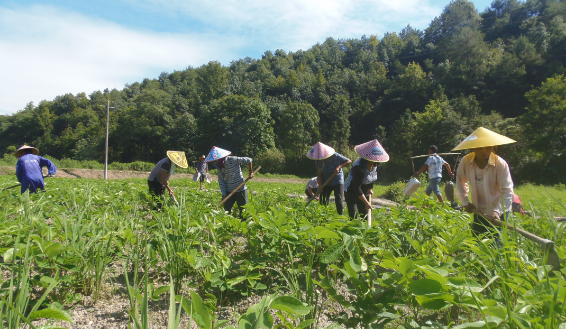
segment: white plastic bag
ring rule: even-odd
[[[419,188],[421,184],[420,183],[417,179],[413,177],[408,182],[405,189],[404,188],[404,193],[405,195],[410,196]]]
[[[212,179],[212,176],[208,173],[206,173],[206,181],[207,183],[211,183]]]
[[[193,175],[193,178],[192,178],[194,182],[195,182],[199,181],[200,175],[200,174],[201,173],[197,172]]]

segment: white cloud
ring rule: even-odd
[[[431,4],[429,0],[281,0],[210,0],[206,1],[194,0],[122,0],[134,6],[168,14],[183,15],[199,21],[214,30],[245,34],[250,42],[264,45],[264,49],[281,48],[287,50],[305,49],[331,36],[335,38],[358,38],[362,35],[374,34],[381,36],[386,32],[398,31],[409,23],[416,28],[425,28],[436,15],[440,14],[442,7]]]
[[[359,38],[362,34],[383,36],[385,32],[398,31],[409,23],[415,28],[425,28],[436,15],[440,14],[442,8],[431,4],[429,0],[247,0],[121,0],[135,10],[145,10],[154,17],[164,17],[188,22],[184,28],[194,25],[200,33],[161,33],[124,27],[115,23],[45,6],[36,6],[11,9],[0,7],[0,89],[0,113],[13,113],[22,109],[30,100],[35,103],[67,93],[90,92],[107,88],[122,88],[124,84],[158,76],[163,71],[181,70],[190,65],[199,66],[211,60],[218,60],[226,65],[232,60],[249,56],[257,57],[266,50],[282,49],[288,51],[305,50],[329,37],[338,38]],[[168,21],[164,20],[163,27],[167,28]]]
[[[32,101],[37,105],[39,101],[68,93],[90,92],[107,88],[122,88],[124,84],[158,76],[160,72],[184,69],[189,65],[198,66],[212,60],[227,62],[238,55],[230,52],[235,41],[217,36],[213,38],[209,35],[160,33],[132,30],[110,22],[89,18],[79,14],[66,12],[43,6],[35,6],[30,8],[12,9],[0,8],[0,71],[2,75],[0,82],[0,113],[8,114],[23,109],[28,102]],[[223,54],[220,59],[216,54]]]

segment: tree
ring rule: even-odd
[[[257,98],[250,98],[238,95],[234,95],[224,97],[211,103],[208,107],[204,109],[202,115],[198,118],[198,123],[201,133],[199,147],[204,149],[213,145],[228,149],[235,153],[244,156],[254,156],[274,146],[274,137],[273,128],[271,124],[270,112],[263,102]]]
[[[280,117],[280,124],[278,128],[278,143],[284,148],[288,149],[296,157],[302,157],[306,152],[308,147],[316,142],[319,133],[318,128],[319,120],[319,115],[315,108],[309,103],[288,102],[283,111]]]
[[[538,159],[541,164],[546,170],[546,178],[555,182],[558,180],[562,182],[566,182],[566,174],[563,169],[563,165],[566,158],[566,77],[561,75],[554,78],[550,78],[543,82],[541,86],[526,93],[526,97],[530,103],[527,108],[529,111],[522,116],[522,122],[525,128],[524,132],[530,141],[530,145],[535,152],[539,154]]]

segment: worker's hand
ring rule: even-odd
[[[454,179],[455,175],[454,176],[454,172],[453,172],[448,173],[450,174],[451,179]]]
[[[250,172],[248,178],[250,179],[254,177],[254,173],[252,172]]]
[[[488,219],[493,225],[498,226],[500,225],[498,224],[500,223],[496,222],[500,220],[499,213],[495,211],[493,211],[491,215]]]
[[[369,191],[369,195],[373,196],[373,189],[370,189]]]
[[[468,213],[473,213],[475,209],[475,206],[471,203],[470,203],[462,208]]]
[[[169,194],[170,196],[174,196],[174,194],[173,190],[169,189]]]
[[[372,210],[372,208],[371,203],[370,205],[369,203],[365,205],[365,209],[367,213],[368,212]]]
[[[416,173],[412,176],[416,179],[418,179],[419,175],[420,174]]]
[[[315,196],[315,200],[319,201],[317,200],[319,200],[319,196]]]
[[[334,169],[334,174],[338,175],[341,168],[339,165],[338,167],[336,167],[335,171]]]

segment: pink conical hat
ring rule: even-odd
[[[228,156],[232,153],[231,152],[227,150],[214,146],[213,147],[206,158],[204,162],[206,163],[215,161]]]
[[[320,160],[328,158],[334,154],[335,150],[331,147],[320,142],[319,142],[313,146],[307,153],[307,157],[310,159],[315,160]]]
[[[376,138],[375,140],[370,141],[359,145],[355,147],[355,151],[363,158],[369,161],[378,162],[385,162],[389,161],[389,156]]]

